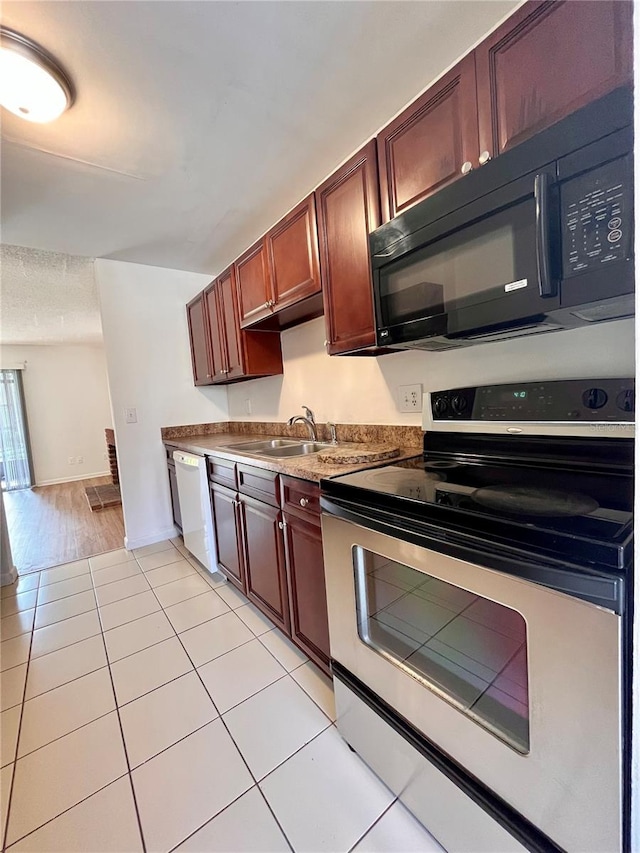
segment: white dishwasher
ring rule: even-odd
[[[213,528],[212,508],[210,500],[206,461],[204,457],[175,450],[173,456],[176,471],[184,544],[187,549],[209,572],[217,571],[217,558]]]

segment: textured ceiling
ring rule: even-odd
[[[50,125],[29,124],[5,112],[2,124],[2,239],[7,243],[91,257],[105,257],[216,274],[442,71],[518,4],[513,0],[467,0],[323,2],[197,2],[193,0],[106,2],[99,0],[7,0],[1,5],[4,23],[41,43],[63,62],[77,87],[77,100],[72,109]]]
[[[7,245],[0,248],[0,338],[3,344],[94,344],[102,342],[102,330],[92,259]]]

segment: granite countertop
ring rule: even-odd
[[[318,482],[322,479],[334,477],[360,470],[387,465],[421,454],[422,450],[421,446],[388,441],[340,441],[336,447],[342,450],[366,451],[370,448],[378,452],[388,448],[389,452],[395,449],[399,451],[394,457],[376,461],[362,461],[349,464],[333,464],[325,462],[318,458],[318,454],[273,459],[247,453],[229,451],[222,449],[228,445],[249,441],[283,437],[282,430],[270,434],[260,431],[253,433],[248,431],[251,425],[246,423],[242,432],[205,432],[186,435],[171,435],[172,432],[186,432],[187,428],[167,428],[163,430],[163,440],[165,445],[188,452],[203,455],[214,455],[234,461],[244,463],[292,477]],[[388,437],[385,435],[372,435],[371,438]],[[235,424],[225,424],[224,426],[233,428]],[[403,434],[400,436],[406,440],[407,436]]]

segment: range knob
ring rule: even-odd
[[[447,412],[448,408],[448,402],[446,397],[436,397],[433,404],[433,411],[437,417],[441,417]]]
[[[467,401],[465,397],[460,395],[457,395],[452,398],[451,405],[452,409],[455,414],[460,415],[466,411],[467,407]]]
[[[626,412],[633,412],[635,408],[635,392],[632,390],[626,390],[621,392],[617,395],[616,402],[619,409]]]
[[[582,396],[583,403],[588,409],[595,410],[602,408],[608,402],[608,396],[604,389],[598,388],[590,388],[585,391]]]

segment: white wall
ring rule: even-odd
[[[224,388],[195,388],[193,382],[185,308],[186,303],[210,281],[210,277],[199,274],[100,259],[94,263],[99,294],[119,465],[127,548],[133,548],[173,535],[173,527],[165,455],[160,434],[161,426],[228,420],[227,396]],[[137,424],[125,424],[124,408],[137,408]]]
[[[235,420],[263,420],[282,421],[294,414],[300,414],[300,405],[307,405],[314,411],[317,420],[346,423],[421,424],[420,414],[401,414],[397,407],[397,390],[400,385],[421,383],[424,391],[484,383],[561,378],[634,376],[633,320],[624,320],[586,328],[481,345],[448,352],[401,352],[376,358],[356,357],[329,357],[324,350],[325,329],[322,318],[286,331],[282,335],[284,375],[229,386],[229,417]],[[251,416],[247,415],[246,400],[250,400]]]
[[[24,392],[33,458],[35,482],[40,485],[69,481],[106,473],[110,470],[105,455],[107,451],[104,430],[112,425],[104,348],[100,346],[80,345],[61,346],[53,345],[34,346],[3,346],[2,351],[2,364],[10,367],[12,363],[28,362],[23,374]],[[83,463],[68,464],[68,458],[83,456]]]

